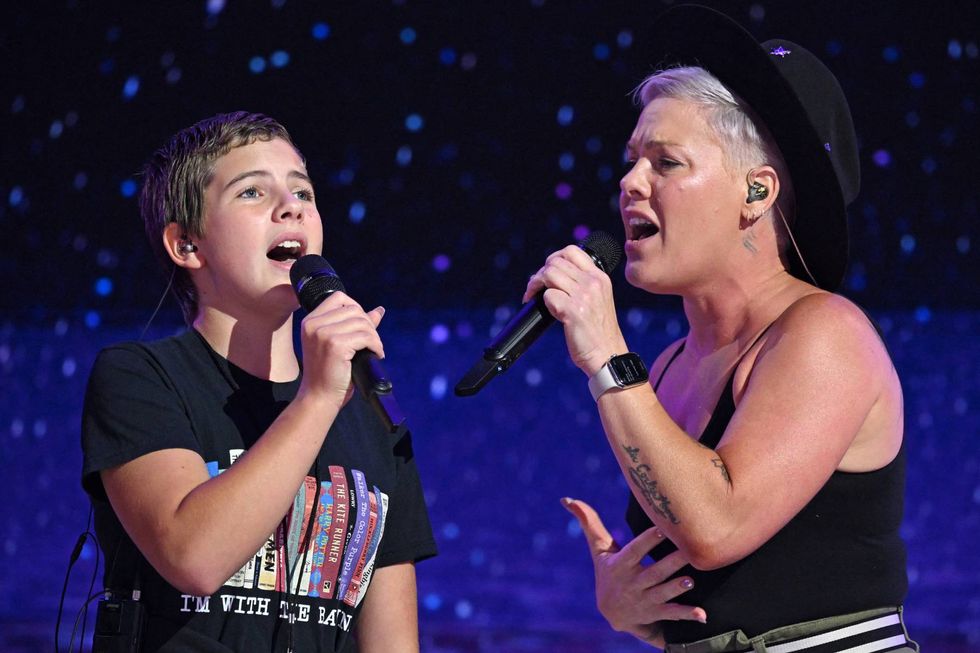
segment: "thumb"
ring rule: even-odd
[[[621,549],[604,525],[600,517],[592,507],[583,501],[566,497],[561,500],[562,504],[578,521],[586,538],[593,559],[601,554],[616,553]]]

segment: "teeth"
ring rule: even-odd
[[[290,248],[297,248],[301,246],[300,242],[296,240],[285,240],[277,245],[277,247]]]

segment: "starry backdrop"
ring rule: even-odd
[[[527,277],[550,252],[598,228],[622,235],[615,207],[623,146],[637,115],[628,93],[654,65],[644,30],[667,2],[412,2],[206,1],[157,3],[62,0],[8,6],[0,28],[0,54],[5,68],[0,85],[0,223],[5,231],[0,299],[0,547],[9,570],[0,576],[0,651],[50,650],[69,554],[86,521],[87,503],[79,485],[79,416],[84,383],[96,351],[113,341],[138,338],[166,285],[144,240],[136,204],[141,164],[173,132],[213,113],[242,109],[267,113],[285,123],[309,162],[326,231],[324,252],[356,299],[390,309],[382,331],[400,401],[409,414],[441,556],[419,567],[423,651],[643,651],[631,638],[610,632],[594,607],[591,568],[583,539],[557,498],[570,494],[590,501],[622,539],[626,489],[607,447],[583,382],[566,361],[559,332],[549,333],[515,367],[473,399],[454,398],[451,388],[517,306]],[[973,549],[980,534],[980,317],[977,173],[980,6],[971,1],[909,6],[875,2],[732,2],[707,3],[734,16],[760,38],[787,37],[821,56],[838,76],[851,104],[862,152],[862,192],[850,209],[852,256],[843,291],[880,320],[904,385],[910,458],[904,536],[909,545],[908,623],[928,651],[980,649],[980,563]],[[685,329],[675,300],[645,296],[613,274],[618,303],[631,345],[648,359]],[[98,557],[87,541],[67,587],[60,645],[66,647]],[[181,328],[179,310],[168,299],[146,337],[166,336]]]

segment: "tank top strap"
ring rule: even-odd
[[[654,391],[657,391],[667,370],[684,349],[686,344],[686,338],[685,338],[670,357],[657,379],[656,383],[654,385]]]
[[[709,421],[702,432],[698,440],[702,445],[713,449],[718,445],[735,411],[734,394],[734,380],[737,369],[748,352],[752,350],[774,323],[769,323],[756,337],[735,364],[728,381],[725,385]]]

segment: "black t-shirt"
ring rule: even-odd
[[[289,640],[297,651],[354,651],[352,632],[374,568],[431,557],[436,551],[407,430],[389,434],[373,411],[357,394],[334,420],[317,459],[289,511],[261,549],[210,598],[185,595],[165,581],[143,558],[126,534],[106,498],[99,472],[160,449],[181,448],[200,453],[213,477],[225,470],[266,431],[295,395],[300,382],[277,383],[253,377],[214,352],[195,330],[152,343],[124,343],[102,350],[96,361],[87,387],[82,426],[83,465],[82,482],[95,507],[97,533],[106,560],[105,587],[125,592],[138,584],[148,617],[143,639],[144,651],[283,651]]]

